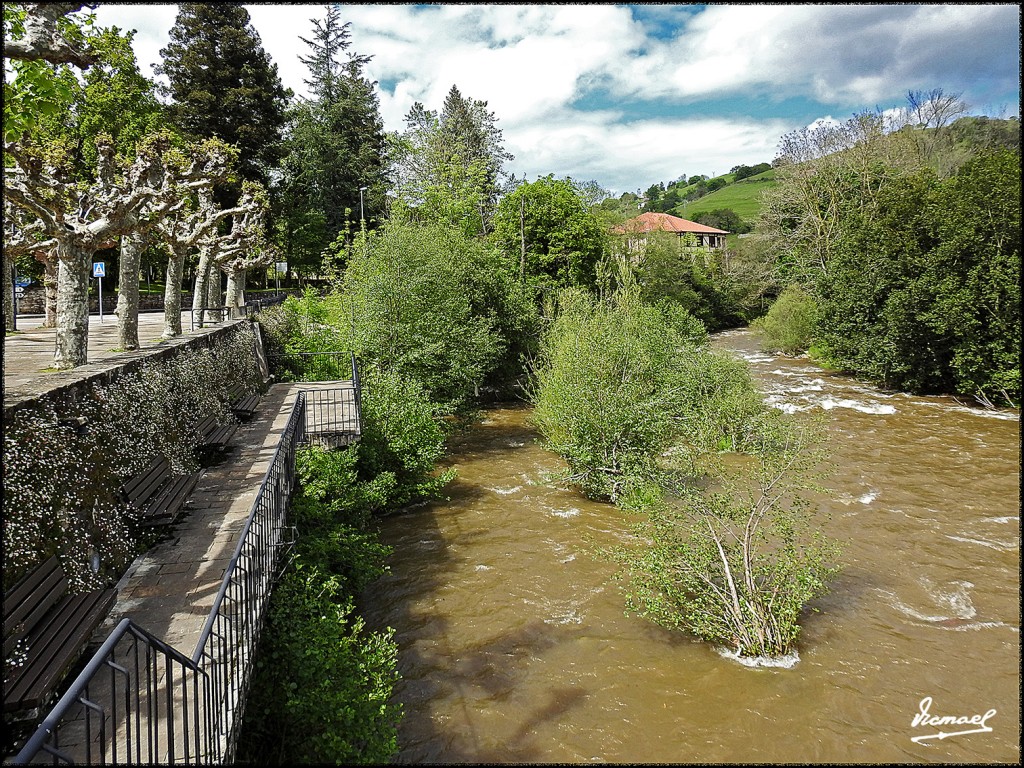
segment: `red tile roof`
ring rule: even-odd
[[[652,231],[665,231],[681,233],[710,234],[730,234],[726,231],[714,228],[664,213],[646,212],[626,222],[624,226],[616,227],[614,231],[621,234],[628,233],[644,233]]]

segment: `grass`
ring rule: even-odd
[[[745,221],[752,224],[760,210],[760,194],[775,186],[774,169],[759,174],[730,184],[693,202],[684,204],[676,208],[676,214],[684,218],[689,218],[698,213],[720,209],[731,208]]]

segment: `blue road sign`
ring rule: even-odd
[[[105,262],[94,262],[93,265],[93,277],[105,277]]]

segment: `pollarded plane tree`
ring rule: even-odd
[[[5,198],[4,202],[3,251],[5,323],[8,329],[13,328],[14,304],[9,299],[12,294],[12,271],[17,259],[30,256],[41,262],[44,269],[43,283],[45,291],[45,314],[43,327],[51,328],[56,326],[56,288],[57,268],[56,239],[46,238],[42,230],[42,223],[33,219],[26,219],[23,211]]]
[[[58,260],[57,293],[57,323],[54,367],[59,370],[85,365],[88,359],[90,265],[95,251],[138,226],[141,218],[158,216],[173,205],[174,187],[164,182],[163,160],[170,143],[165,135],[150,136],[141,143],[135,160],[129,165],[118,162],[110,136],[100,135],[96,140],[98,153],[94,181],[73,183],[66,154],[59,145],[38,146],[25,139],[4,143],[5,162],[4,193],[11,202],[39,221],[43,237],[55,239]]]
[[[204,181],[191,189],[184,204],[156,222],[156,232],[166,245],[169,253],[166,274],[165,297],[165,310],[163,338],[171,338],[181,335],[181,287],[185,261],[192,250],[198,247],[210,233],[215,231],[225,218],[244,212],[248,201],[242,200],[239,207],[220,209],[214,200],[213,189],[217,182],[226,179],[237,157],[237,150],[217,139],[207,139],[189,150],[190,162],[188,175],[199,173]]]
[[[86,3],[73,2],[69,3],[28,3],[20,4],[25,13],[23,24],[23,33],[18,40],[5,40],[3,56],[7,58],[28,61],[45,61],[52,64],[71,64],[84,69],[96,62],[96,56],[89,51],[87,41],[76,39],[68,33],[76,30],[64,23],[64,17],[81,9]]]
[[[277,248],[266,236],[265,218],[269,207],[269,200],[262,187],[253,187],[254,203],[240,223],[238,239],[229,247],[222,249],[216,260],[217,265],[227,274],[225,304],[235,316],[245,303],[244,292],[248,270],[265,267],[281,259],[281,255]]]
[[[222,307],[219,273],[218,268],[221,263],[237,257],[243,248],[248,247],[253,240],[255,226],[262,227],[268,202],[266,190],[257,182],[247,182],[243,184],[242,195],[237,206],[228,210],[232,218],[232,229],[225,234],[219,233],[216,227],[206,228],[198,241],[199,257],[193,294],[193,312],[198,326],[202,327],[205,321],[205,311]],[[212,205],[212,198],[207,192],[202,205]]]

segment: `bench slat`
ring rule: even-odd
[[[128,480],[121,487],[122,493],[126,501],[141,505],[149,498],[157,492],[170,475],[170,466],[164,457],[158,457],[139,473]]]
[[[56,556],[53,556],[4,594],[4,605],[5,611],[3,624],[5,656],[9,654],[20,637],[38,621],[40,617],[63,599],[66,593],[68,584],[64,573]]]
[[[106,589],[69,597],[39,625],[33,628],[34,640],[30,643],[25,664],[11,672],[5,680],[4,693],[4,711],[9,712],[38,707],[81,654],[92,634],[109,612],[116,598],[116,589]]]
[[[201,472],[176,477],[152,500],[145,510],[148,520],[148,524],[155,524],[169,518],[172,522],[197,484],[201,476]]]

